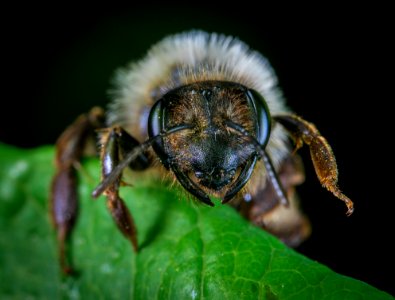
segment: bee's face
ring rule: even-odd
[[[160,107],[154,106],[150,121],[156,125],[151,127],[151,136],[155,135],[152,128],[161,127],[161,131],[179,126],[186,126],[187,130],[181,130],[162,139],[160,143],[154,144],[154,148],[164,164],[172,170],[182,184],[205,193],[224,197],[230,192],[235,193],[242,188],[248,180],[257,158],[256,147],[249,137],[258,138],[262,124],[256,110],[255,100],[247,88],[237,84],[224,82],[211,81],[193,84],[179,88],[168,93],[160,101]],[[241,131],[234,130],[231,125],[237,126]],[[268,127],[264,132],[269,133]],[[268,140],[268,133],[264,139]]]

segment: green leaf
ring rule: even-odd
[[[123,187],[121,193],[133,213],[138,228],[140,251],[137,255],[133,253],[131,245],[117,230],[105,206],[104,199],[92,200],[90,194],[99,179],[99,164],[97,159],[86,160],[80,173],[80,201],[79,218],[73,238],[73,260],[80,273],[78,277],[63,277],[59,269],[55,235],[50,223],[48,207],[49,183],[54,172],[53,161],[53,146],[25,151],[0,144],[0,298],[13,299],[170,299],[392,299],[391,296],[357,280],[340,275],[286,247],[275,238],[244,220],[231,208],[217,203],[215,208],[201,206],[184,200],[185,194],[174,187],[170,187],[157,178],[135,180],[132,187]]]

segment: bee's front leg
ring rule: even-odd
[[[249,187],[249,193],[244,194],[239,200],[231,203],[242,215],[256,225],[276,236],[286,244],[291,247],[296,247],[302,243],[311,234],[311,227],[308,219],[299,208],[299,201],[295,189],[296,186],[304,182],[304,174],[302,162],[298,155],[286,157],[281,163],[277,171],[277,177],[282,187],[285,196],[288,200],[285,206],[278,194],[275,187],[272,182],[273,180],[267,173],[266,183],[262,185],[252,186]]]
[[[102,171],[102,179],[104,179],[111,174],[114,169],[119,163],[122,158],[140,144],[137,140],[136,140],[120,127],[111,127],[101,131],[101,141],[102,147],[101,151]],[[105,187],[104,193],[107,198],[107,206],[118,228],[126,238],[130,240],[135,251],[137,252],[138,248],[136,227],[132,216],[124,202],[119,195],[119,188],[121,184],[121,174],[112,183]],[[138,170],[142,170],[150,166],[150,160],[146,154],[142,153],[137,158],[130,163],[131,169]]]
[[[72,273],[70,252],[66,250],[66,245],[74,226],[77,215],[78,206],[77,191],[76,167],[79,163],[83,154],[87,147],[87,141],[93,138],[96,129],[102,127],[104,120],[104,113],[102,109],[95,107],[87,114],[82,115],[70,126],[64,131],[57,141],[56,146],[56,156],[55,160],[56,166],[56,173],[53,178],[50,199],[50,212],[55,229],[56,227],[59,249],[59,257],[61,267],[64,273],[68,274]]]
[[[279,115],[273,116],[273,119],[278,122],[287,129],[295,140],[296,147],[295,151],[301,147],[305,143],[309,146],[312,159],[317,176],[321,184],[328,190],[333,193],[336,197],[345,202],[348,209],[347,215],[351,215],[353,212],[353,202],[341,192],[337,185],[338,177],[338,171],[335,157],[330,146],[324,137],[319,132],[313,124],[308,122],[300,117],[295,115],[287,114],[289,115]]]

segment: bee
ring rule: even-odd
[[[348,216],[353,213],[353,202],[339,190],[337,183],[338,175],[336,160],[329,144],[312,123],[291,112],[285,103],[274,72],[267,60],[261,55],[236,38],[199,31],[193,31],[167,37],[151,48],[143,59],[124,68],[117,73],[113,99],[106,113],[96,106],[89,113],[82,115],[62,133],[56,144],[56,173],[53,178],[50,201],[52,219],[58,235],[60,265],[65,273],[72,273],[72,268],[66,254],[66,241],[73,229],[77,213],[77,185],[75,165],[80,161],[92,136],[98,135],[102,173],[102,181],[91,194],[95,197],[104,194],[107,199],[107,206],[118,228],[131,243],[135,251],[138,251],[137,232],[132,215],[119,195],[123,170],[127,167],[142,174],[149,169],[159,174],[168,176],[196,200],[206,205],[213,206],[210,196],[219,197],[223,203],[228,203],[253,223],[275,235],[290,246],[296,246],[309,236],[310,230],[309,221],[299,208],[295,187],[304,181],[303,167],[300,158],[294,153],[304,144],[308,145],[318,179],[323,186],[346,204]]]

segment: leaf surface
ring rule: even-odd
[[[79,187],[80,200],[79,217],[72,240],[73,261],[80,274],[75,277],[63,277],[59,270],[55,234],[50,222],[48,207],[49,186],[54,170],[53,163],[54,147],[43,147],[31,150],[23,150],[0,144],[0,298],[13,299],[186,299],[393,299],[391,296],[363,282],[340,275],[290,249],[269,234],[247,222],[230,207],[222,205],[217,201],[214,208],[198,205],[184,198],[185,194],[175,187],[170,187],[160,180],[135,180],[132,187],[123,187],[121,194],[132,212],[138,229],[139,254],[133,253],[131,245],[117,230],[106,208],[104,199],[91,200],[90,193],[99,181],[99,164],[97,159],[85,160],[79,175],[81,183]]]

